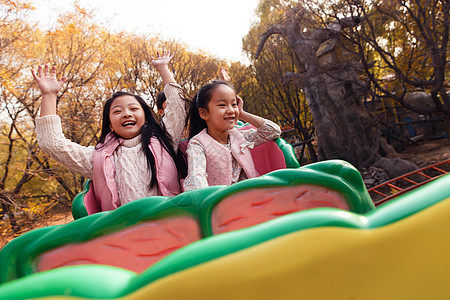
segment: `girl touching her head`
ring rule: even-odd
[[[272,122],[247,112],[243,110],[243,101],[236,93],[232,85],[226,81],[213,81],[202,86],[192,101],[189,120],[190,138],[187,148],[188,168],[188,174],[184,182],[184,190],[191,190],[213,185],[229,185],[245,179],[260,176],[255,168],[250,151],[255,146],[275,139],[281,135],[280,127]],[[256,129],[243,130],[239,131],[235,126],[238,119],[253,125]]]

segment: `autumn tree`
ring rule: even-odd
[[[21,20],[32,7],[29,2],[21,1],[1,1],[0,6],[0,112],[1,116],[0,125],[0,146],[2,151],[0,175],[0,220],[7,216],[14,231],[21,229],[15,219],[14,209],[22,206],[20,200],[23,196],[24,186],[32,179],[35,168],[33,158],[37,151],[37,146],[35,142],[29,139],[27,121],[28,108],[20,105],[20,101],[27,93],[29,87],[23,80],[23,69],[28,65],[19,58],[24,50],[24,46],[32,40],[33,30],[30,25]]]
[[[26,16],[27,12],[33,9],[30,1],[12,0],[0,0],[0,54],[4,55],[3,54],[14,48],[14,43],[21,39],[25,35],[30,31],[30,26],[26,22],[22,22],[22,18]]]
[[[248,98],[253,100],[251,104],[256,108],[256,113],[268,117],[281,124],[286,128],[294,128],[298,137],[306,144],[308,150],[309,156],[312,161],[317,161],[316,151],[313,146],[314,125],[308,109],[304,92],[301,86],[290,84],[289,85],[284,74],[289,73],[297,72],[298,68],[295,62],[297,58],[284,39],[279,36],[275,36],[267,43],[263,53],[256,60],[254,54],[258,46],[260,37],[270,24],[278,23],[284,12],[284,3],[281,1],[261,1],[256,12],[260,20],[253,25],[243,42],[243,48],[248,53],[252,63],[249,69],[254,78],[253,84],[248,84],[244,90],[251,93]]]
[[[432,114],[444,116],[447,124],[447,132],[450,132],[450,101],[448,91],[450,87],[448,77],[450,72],[447,54],[449,47],[450,18],[449,16],[450,4],[449,0],[430,0],[363,1],[361,0],[351,1],[344,0],[327,2],[305,2],[310,8],[314,7],[318,17],[323,20],[337,17],[342,15],[353,18],[358,17],[364,20],[361,25],[343,32],[344,36],[355,48],[360,61],[364,69],[364,73],[371,86],[371,93],[373,97],[384,99],[393,99],[403,106],[418,113],[426,115]],[[411,94],[416,91],[421,91],[423,95],[429,95],[431,100],[428,104],[420,106],[410,101]],[[386,82],[385,78],[390,78],[390,82]]]
[[[389,175],[395,176],[412,170],[415,166],[408,162],[395,158],[384,158],[385,154],[396,155],[395,151],[382,139],[375,122],[365,108],[361,100],[365,96],[366,86],[361,77],[363,68],[351,50],[352,48],[342,37],[342,33],[349,28],[353,28],[359,25],[361,18],[351,16],[328,20],[324,23],[305,5],[297,3],[287,8],[282,19],[276,24],[271,26],[262,35],[255,57],[264,52],[264,46],[273,35],[281,36],[288,44],[290,49],[295,53],[296,59],[297,72],[286,74],[286,78],[303,88],[314,122],[318,144],[319,160],[338,158],[348,161],[358,168],[367,167],[374,165],[386,168]]]
[[[60,166],[39,150],[34,131],[34,120],[38,115],[40,94],[30,75],[30,68],[35,67],[39,64],[46,63],[57,65],[59,76],[67,74],[68,82],[58,98],[58,109],[64,125],[65,135],[75,142],[86,145],[95,143],[99,125],[100,99],[92,97],[99,90],[95,84],[102,85],[98,80],[101,67],[108,53],[108,34],[93,25],[89,13],[78,7],[74,12],[61,16],[55,29],[43,32],[22,20],[21,35],[3,49],[0,62],[3,70],[0,83],[0,95],[2,111],[1,140],[5,156],[2,162],[1,195],[2,214],[7,214],[14,232],[20,231],[20,225],[15,219],[15,211],[29,212],[31,218],[35,212],[41,213],[45,212],[45,207],[57,202],[69,205],[71,200],[81,188],[84,179]],[[12,32],[20,24],[15,21],[8,30]]]
[[[175,55],[169,67],[173,71],[176,81],[183,89],[187,98],[195,95],[199,88],[210,80],[216,78],[220,66],[225,64],[224,61],[213,57],[201,51],[191,51],[187,45],[183,43],[171,40],[163,41],[156,37],[141,35],[122,34],[122,38],[119,45],[115,49],[115,54],[112,56],[114,61],[111,65],[110,72],[110,77],[115,89],[126,89],[140,94],[149,100],[150,105],[156,107],[156,98],[159,92],[163,91],[164,87],[158,71],[151,65],[152,57],[156,57],[156,52],[165,50],[169,51]]]
[[[62,122],[65,136],[72,141],[82,145],[92,145],[97,143],[97,139],[100,128],[100,119],[102,108],[102,102],[111,92],[104,88],[104,80],[103,67],[111,52],[113,38],[111,34],[95,23],[91,12],[87,11],[76,5],[74,11],[60,16],[55,28],[44,33],[43,37],[44,47],[41,54],[41,62],[48,62],[57,66],[58,77],[67,76],[67,82],[58,96],[57,104],[58,112]],[[65,203],[70,203],[71,199],[81,190],[84,179],[74,172],[68,172],[54,171],[62,168],[54,162],[46,159],[49,176],[53,176],[58,181],[66,196]],[[40,94],[36,89],[30,101],[37,102]]]

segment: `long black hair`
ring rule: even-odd
[[[206,84],[201,87],[196,95],[192,100],[192,101],[189,113],[189,139],[190,139],[199,133],[205,128],[207,128],[206,121],[200,117],[199,110],[201,108],[208,110],[208,105],[212,98],[212,94],[214,90],[221,85],[225,85],[235,90],[234,86],[230,83],[226,81],[216,80]]]
[[[117,92],[112,95],[112,97],[105,102],[103,110],[102,127],[101,135],[99,140],[99,144],[103,144],[107,135],[111,132],[110,123],[110,116],[109,116],[112,103],[117,98],[121,96],[132,96],[140,103],[145,115],[145,122],[140,131],[141,135],[141,142],[147,161],[148,168],[151,170],[151,180],[148,187],[151,188],[155,185],[157,185],[155,160],[154,156],[149,147],[150,141],[152,137],[156,137],[165,150],[170,154],[176,165],[179,179],[185,178],[187,174],[187,167],[185,158],[185,154],[181,151],[175,152],[172,145],[172,142],[163,124],[159,124],[156,120],[153,112],[142,97],[126,92]],[[116,138],[121,138],[114,132],[113,132]]]
[[[163,92],[159,92],[157,96],[156,105],[157,105],[157,109],[162,109],[163,111],[163,104],[166,100],[166,97],[164,92],[162,91]]]

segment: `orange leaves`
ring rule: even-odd
[[[76,1],[74,5],[77,13],[87,16],[92,16],[92,12],[89,12],[84,8],[79,5],[78,1]]]
[[[32,10],[36,9],[32,6],[32,3],[28,1],[16,0],[0,0],[0,5],[4,6],[5,7],[11,12],[18,12],[24,10]]]

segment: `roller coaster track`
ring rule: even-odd
[[[377,206],[404,193],[414,189],[450,172],[450,158],[441,162],[425,167],[392,179],[374,187],[368,189],[370,195],[375,205]]]

